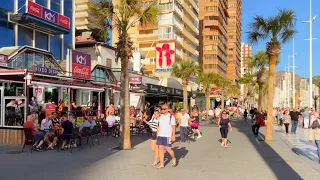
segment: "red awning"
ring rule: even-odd
[[[0,73],[1,77],[3,75],[25,75],[26,71],[25,69],[2,69],[1,71],[0,69]]]

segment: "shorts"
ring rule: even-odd
[[[151,137],[152,140],[156,140],[157,138],[157,132],[152,132]]]
[[[200,123],[192,123],[191,125],[191,129],[198,129],[200,127]]]
[[[228,132],[228,128],[220,128],[221,138],[227,138]]]
[[[65,134],[61,134],[63,135],[59,136],[59,139],[66,140],[70,140],[71,136],[72,135]]]
[[[36,141],[40,141],[44,139],[44,135],[39,133],[37,135],[36,133],[35,140]]]
[[[156,144],[159,145],[161,145],[167,147],[171,147],[172,145],[171,138],[167,137],[158,137],[157,140]]]

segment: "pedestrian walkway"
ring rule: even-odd
[[[293,149],[295,151],[305,156],[315,162],[319,162],[318,158],[316,145],[313,143],[315,142],[311,143],[309,141],[309,134],[308,136],[309,130],[307,129],[305,129],[299,126],[298,126],[297,130],[296,135],[292,135],[290,132],[288,135],[286,135],[284,126],[280,126],[274,123],[273,127],[274,127],[275,130],[280,137],[288,142]],[[290,124],[289,130],[291,129],[291,125]]]
[[[227,148],[221,147],[219,142],[220,136],[219,128],[213,124],[203,123],[200,128],[204,137],[193,142],[182,144],[177,142],[172,145],[179,163],[177,167],[171,167],[170,157],[166,155],[166,167],[159,170],[150,165],[153,160],[153,154],[150,148],[150,141],[146,140],[141,137],[133,137],[135,142],[132,150],[127,150],[123,151],[113,148],[118,142],[116,138],[105,138],[106,143],[88,149],[88,147],[81,151],[74,151],[72,154],[68,151],[57,152],[55,151],[13,154],[0,152],[0,163],[1,179],[17,179],[32,180],[36,179],[57,180],[104,180],[108,179],[117,180],[166,180],[170,179],[181,180],[191,179],[196,180],[276,180],[281,179],[299,180],[303,179],[310,180],[319,180],[320,174],[291,150],[276,134],[273,141],[267,143],[262,140],[256,141],[253,137],[250,123],[246,123],[242,120],[232,121],[233,131],[229,133],[229,139],[231,142]],[[265,128],[261,128],[261,138],[264,136]],[[8,147],[5,151],[10,152]]]

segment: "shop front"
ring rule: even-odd
[[[38,109],[35,113],[54,111],[64,113],[72,113],[78,116],[89,115],[84,113],[80,114],[74,111],[79,111],[83,112],[84,108],[83,105],[93,104],[92,101],[96,102],[96,112],[90,115],[98,116],[101,111],[102,103],[102,95],[107,85],[98,81],[96,75],[92,76],[91,67],[90,56],[85,54],[74,51],[70,51],[69,61],[67,69],[62,68],[51,52],[27,46],[17,48],[5,51],[7,55],[1,55],[6,58],[0,58],[1,65],[0,74],[0,143],[7,144],[21,144],[23,141],[23,125],[28,114],[35,111],[33,105],[36,104]],[[97,68],[94,68],[93,71],[94,73]],[[77,108],[72,108],[72,101],[73,106]]]

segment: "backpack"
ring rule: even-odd
[[[262,125],[260,126],[265,126],[264,116],[263,115],[259,115],[257,118],[257,122],[255,123]]]

